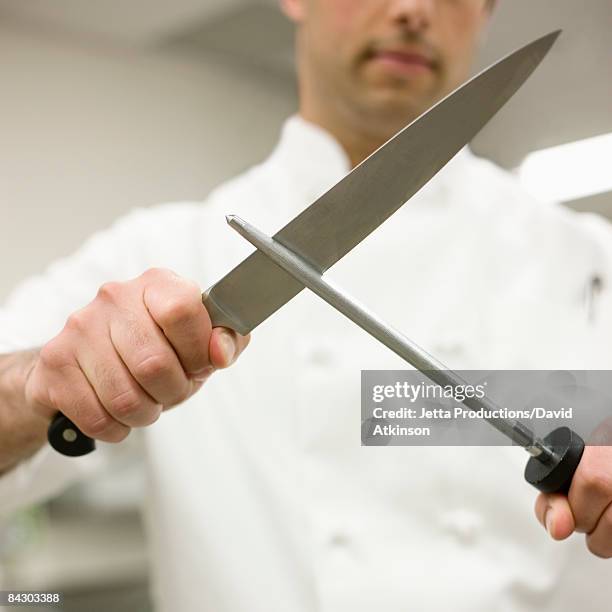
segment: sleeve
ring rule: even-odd
[[[137,210],[118,221],[110,228],[93,236],[74,255],[51,264],[45,273],[27,280],[17,287],[0,310],[0,353],[7,353],[42,345],[60,331],[70,313],[84,306],[92,300],[101,284],[110,280],[124,280],[139,275],[145,266],[143,254],[146,250],[144,243],[146,233],[143,229],[151,226],[151,211]],[[78,480],[86,478],[108,466],[117,446],[100,444],[97,451],[81,458],[67,458],[57,453],[47,445],[31,457],[0,477],[0,515],[5,516],[25,506],[52,497]],[[134,431],[127,440],[137,438]]]

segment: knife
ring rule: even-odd
[[[437,173],[458,151],[462,149],[515,93],[545,57],[561,32],[555,31],[510,54],[468,81],[394,136],[327,192],[275,234],[272,240],[315,274],[321,275],[393,214]],[[203,301],[214,326],[226,326],[243,335],[249,333],[302,290],[306,285],[289,269],[283,268],[259,248],[203,294]],[[526,428],[514,425],[516,434],[543,468],[538,473],[539,482],[549,480],[550,473],[561,464],[563,456],[572,456],[572,465],[563,467],[572,473],[580,459],[582,440],[575,434],[563,438],[565,446],[557,453],[550,442],[539,440]],[[73,456],[86,454],[95,448],[95,442],[86,436],[66,417],[59,413],[50,425],[48,438],[52,446],[61,453]]]

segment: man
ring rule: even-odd
[[[254,332],[251,345],[236,365],[223,372],[249,343],[229,330],[212,329],[198,294],[247,255],[250,246],[225,227],[224,214],[239,213],[269,233],[278,229],[403,126],[464,80],[492,8],[486,0],[284,0],[283,9],[296,24],[301,113],[287,122],[279,145],[268,161],[214,192],[205,204],[174,204],[132,214],[39,277],[28,281],[13,295],[0,315],[4,356],[0,362],[0,491],[5,512],[54,493],[103,465],[112,445],[80,460],[61,457],[43,445],[51,415],[60,409],[86,433],[106,442],[121,442],[134,427],[144,440],[150,486],[147,508],[156,603],[159,610],[302,611],[327,610],[536,610],[603,609],[611,595],[602,566],[573,540],[560,548],[547,541],[530,516],[533,491],[519,479],[525,455],[515,448],[360,448],[359,379],[361,369],[402,368],[404,363],[308,292],[303,292]],[[609,367],[609,306],[602,302],[596,325],[589,321],[580,298],[593,278],[611,278],[610,228],[597,217],[580,217],[560,207],[532,202],[506,174],[464,151],[420,194],[334,268],[333,277],[453,368],[550,368]],[[566,539],[574,529],[586,533],[588,547],[596,556],[612,556],[612,481],[608,448],[588,448],[568,496],[538,496],[537,515],[554,539]],[[158,418],[165,408],[182,406]]]

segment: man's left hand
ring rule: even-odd
[[[582,459],[574,476],[568,495],[556,494],[541,494],[537,497],[535,508],[537,518],[554,540],[565,540],[574,532],[586,533],[586,547],[595,555],[602,558],[612,558],[612,446],[586,446]]]

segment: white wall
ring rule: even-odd
[[[37,271],[57,257],[70,253],[88,234],[108,224],[131,207],[173,200],[203,198],[212,186],[264,157],[275,142],[282,119],[293,111],[294,97],[291,84],[271,75],[250,72],[206,58],[196,60],[153,52],[113,48],[85,40],[72,39],[3,24],[0,28],[0,302],[20,279]]]

